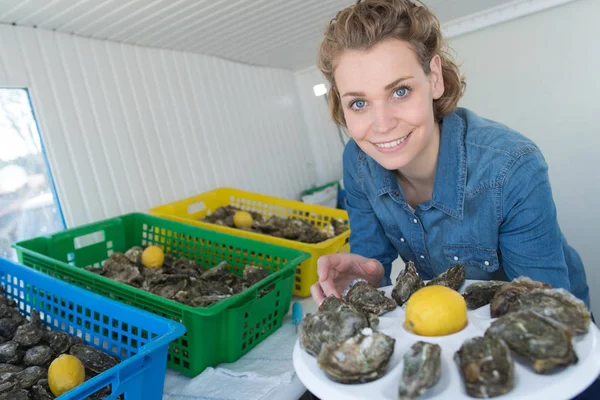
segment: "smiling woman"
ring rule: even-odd
[[[52,233],[65,227],[53,186],[27,90],[19,89],[0,88],[0,159],[0,256],[15,259],[15,254],[10,245],[16,241],[26,239],[43,234]]]

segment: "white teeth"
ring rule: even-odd
[[[408,135],[404,137],[395,141],[386,143],[378,144],[376,144],[377,147],[384,148],[391,148],[396,146],[406,140],[406,138],[410,135]]]

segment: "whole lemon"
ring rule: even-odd
[[[148,246],[142,253],[141,260],[143,265],[148,268],[159,268],[163,266],[164,260],[164,252],[160,247],[156,246]]]
[[[55,396],[59,396],[81,384],[85,381],[85,370],[81,361],[75,356],[67,354],[62,354],[51,363],[48,370],[48,384],[51,391]]]
[[[435,285],[424,287],[420,289],[411,296],[407,302],[405,320],[405,327],[413,333],[424,336],[442,336],[451,334],[461,330],[467,325],[467,307],[463,296],[456,291],[444,286]]]
[[[233,218],[234,225],[238,228],[249,228],[252,226],[253,220],[252,215],[249,213],[245,211],[236,211]]]

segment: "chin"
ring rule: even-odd
[[[391,170],[398,170],[404,167],[409,164],[410,160],[405,157],[381,157],[379,154],[374,157],[371,155],[380,165],[386,169]]]

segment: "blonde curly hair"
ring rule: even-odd
[[[415,52],[426,74],[430,73],[430,61],[436,55],[440,55],[444,85],[444,93],[440,98],[433,101],[434,116],[437,121],[441,121],[444,116],[454,111],[465,90],[466,83],[458,67],[447,52],[447,47],[442,35],[438,18],[422,3],[417,4],[410,0],[359,0],[357,3],[341,10],[326,28],[324,38],[319,49],[317,65],[330,84],[328,99],[331,117],[336,124],[342,127],[347,127],[334,77],[336,58],[346,50],[366,50],[387,39],[394,38],[406,41]]]

